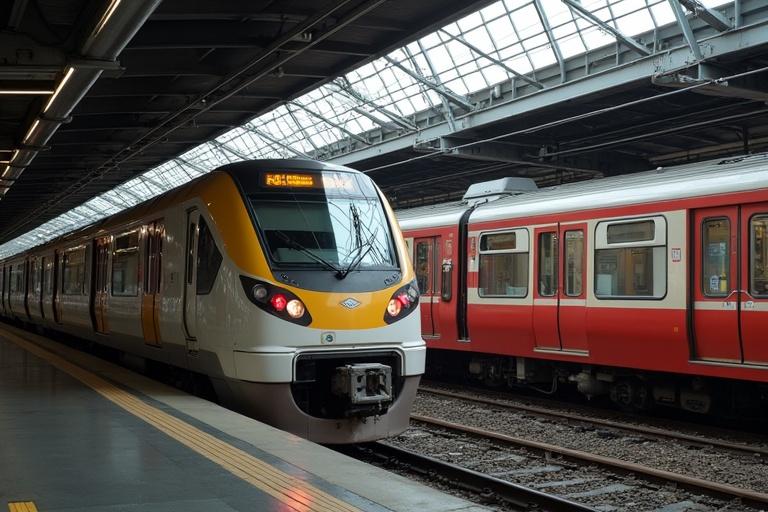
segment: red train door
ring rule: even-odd
[[[558,317],[561,345],[564,350],[584,352],[588,350],[586,324],[586,287],[584,282],[586,278],[587,232],[587,227],[585,223],[560,226],[560,240],[562,268],[559,290],[559,306]]]
[[[768,203],[756,204],[741,207],[741,261],[740,329],[744,363],[768,365],[768,293]]]
[[[694,214],[693,227],[694,250],[693,305],[694,356],[698,359],[741,363],[742,353],[739,331],[739,305],[740,295],[738,283],[738,243],[739,209],[735,206],[695,210]]]
[[[435,288],[436,258],[435,238],[418,238],[414,240],[414,264],[417,281],[420,293],[421,328],[422,336],[429,337],[433,337],[436,335],[434,311],[434,301],[439,295]]]
[[[534,268],[535,282],[533,304],[533,320],[535,347],[541,349],[558,350],[562,349],[558,319],[559,299],[559,229],[557,225],[536,229],[534,233],[535,247],[535,261]]]

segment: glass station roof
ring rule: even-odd
[[[415,132],[412,116],[417,112],[443,108],[444,91],[461,97],[513,79],[535,81],[537,71],[567,59],[607,45],[615,45],[620,36],[633,36],[676,22],[669,0],[540,0],[501,0],[490,5],[367,64],[210,141],[111,190],[11,241],[0,246],[0,257],[11,255],[66,233],[141,202],[182,184],[223,164],[252,158],[328,157],[331,150],[344,146],[346,141],[378,126]],[[699,0],[700,4],[712,8],[729,2],[720,0]],[[579,5],[609,27],[602,27],[579,11]]]

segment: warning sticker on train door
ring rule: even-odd
[[[671,251],[671,256],[672,262],[680,262],[682,258],[681,257],[681,252],[682,254],[681,248],[672,248]]]

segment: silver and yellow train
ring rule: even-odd
[[[66,236],[0,262],[1,313],[6,317],[90,340],[146,360],[156,361],[209,377],[219,399],[263,421],[319,443],[363,442],[397,434],[407,427],[410,409],[424,368],[426,349],[420,335],[419,296],[404,240],[387,201],[369,177],[351,169],[304,160],[265,160],[229,164],[174,190]]]

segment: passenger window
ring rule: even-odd
[[[544,296],[553,296],[557,293],[558,283],[558,275],[557,271],[558,265],[558,251],[557,234],[554,232],[547,232],[539,234],[538,260],[539,262],[539,295]]]
[[[122,235],[115,239],[112,261],[111,283],[113,296],[138,296],[138,290],[139,242],[139,234],[137,230],[132,232]]]
[[[193,245],[195,238],[194,238],[197,228],[195,223],[190,223],[188,228],[187,249],[187,264],[186,268],[187,272],[186,278],[187,280],[187,284],[192,284],[193,276],[194,264],[194,245]]]
[[[86,250],[85,247],[70,251],[64,254],[63,283],[63,295],[84,295],[84,287],[86,259],[85,254]]]
[[[595,259],[595,294],[599,299],[618,298],[630,299],[635,298],[662,298],[666,293],[666,222],[661,216],[653,219],[629,222],[599,223],[597,229]]]
[[[48,258],[43,258],[43,286],[45,294],[48,295],[52,294],[53,285],[52,272],[52,265]]]
[[[768,297],[768,215],[760,215],[751,220],[750,282],[750,294],[755,297]]]
[[[18,264],[16,268],[16,292],[24,292],[24,264]]]
[[[196,294],[201,295],[209,294],[212,289],[218,270],[222,261],[222,256],[217,247],[211,232],[202,216],[199,221],[199,230],[197,252],[197,273]]]
[[[730,250],[729,246],[730,236],[730,224],[728,218],[706,219],[702,225],[702,278],[701,287],[704,295],[710,297],[722,297],[728,295],[730,288]]]
[[[416,253],[415,270],[419,291],[421,294],[430,295],[432,292],[430,273],[430,252],[431,241],[421,241],[416,244]]]
[[[565,231],[565,295],[571,297],[578,297],[582,295],[583,287],[583,282],[584,232],[580,230]]]
[[[528,234],[526,230],[517,230],[512,232],[483,234],[480,238],[479,271],[479,296],[484,297],[525,297],[528,292],[528,275],[529,259]]]

